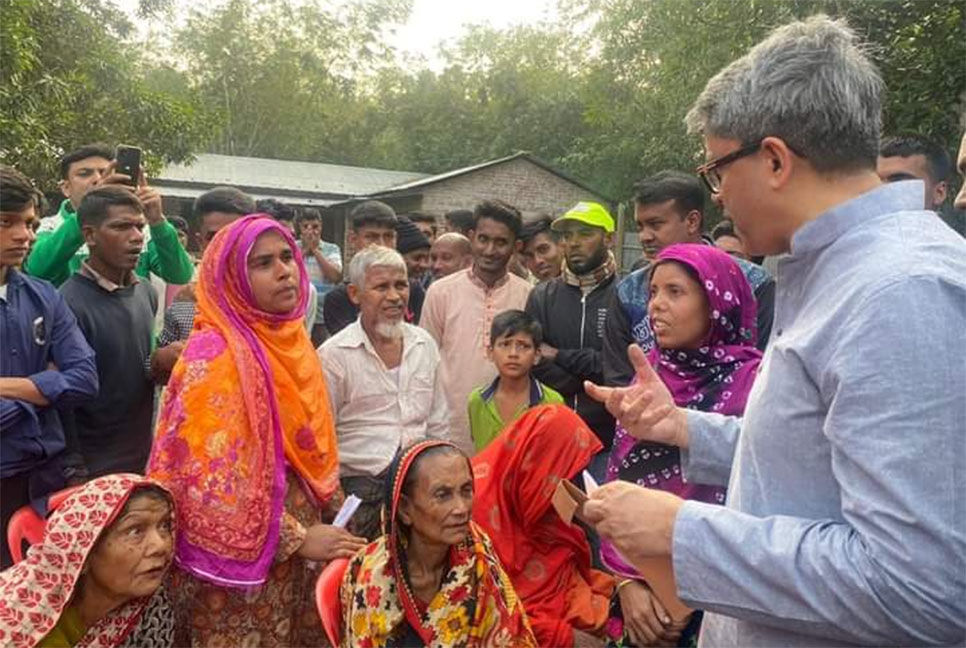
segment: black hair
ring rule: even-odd
[[[60,158],[59,163],[60,174],[62,179],[67,179],[71,165],[82,160],[93,157],[99,157],[110,161],[114,161],[115,155],[114,150],[105,143],[91,143],[69,152]]]
[[[166,219],[173,227],[178,230],[189,234],[189,226],[186,220],[179,216],[173,215],[175,216],[167,216]]]
[[[279,222],[294,222],[296,214],[294,209],[290,206],[278,200],[269,198],[269,199],[258,200],[255,205],[255,211],[259,213],[266,213]]]
[[[415,211],[405,214],[411,221],[415,223],[419,222],[431,224],[435,226],[438,225],[437,219],[434,215],[424,212]]]
[[[352,230],[357,231],[363,227],[368,226],[377,226],[395,229],[398,222],[398,219],[393,208],[383,202],[375,200],[368,200],[357,205],[350,211],[349,216]]]
[[[210,212],[221,212],[242,215],[250,214],[256,212],[256,204],[252,198],[235,187],[221,186],[212,189],[197,197],[193,206],[194,212],[199,218]]]
[[[40,218],[44,202],[43,196],[40,192],[27,177],[12,167],[5,165],[0,165],[0,210],[11,212],[21,212],[32,205],[38,213],[36,215]]]
[[[523,311],[514,309],[503,311],[493,318],[490,331],[490,341],[491,347],[500,338],[521,333],[528,335],[532,338],[535,347],[539,347],[542,342],[542,326],[535,318]]]
[[[450,227],[465,235],[474,228],[474,216],[473,211],[465,209],[458,209],[444,213],[444,220],[448,223]]]
[[[730,220],[722,220],[711,230],[711,239],[714,241],[721,237],[728,236],[737,238],[733,224]]]
[[[406,475],[401,488],[401,493],[411,496],[415,483],[418,479],[419,471],[421,465],[425,459],[435,456],[466,455],[456,447],[448,444],[444,444],[431,447],[423,451],[415,458]]]
[[[932,140],[921,135],[910,133],[904,133],[883,139],[880,146],[879,155],[883,157],[908,157],[916,155],[923,155],[927,162],[929,174],[935,182],[945,181],[951,176],[953,169],[952,161],[948,152],[941,146]]]
[[[541,234],[546,234],[554,241],[558,241],[558,234],[552,230],[552,226],[553,218],[548,214],[541,214],[537,217],[525,220],[522,226],[519,238],[526,245],[537,236]]]
[[[511,205],[503,201],[495,199],[483,201],[476,206],[473,213],[473,229],[477,228],[479,220],[483,218],[487,218],[501,223],[507,226],[513,234],[515,239],[520,237],[522,226],[522,217],[519,211]]]
[[[664,203],[670,200],[674,200],[677,207],[684,215],[696,209],[703,217],[705,197],[701,182],[695,176],[672,170],[665,170],[638,181],[634,185],[634,202],[638,205],[648,205]]]
[[[132,190],[118,185],[104,185],[96,188],[88,192],[84,197],[77,211],[78,222],[82,226],[99,226],[107,217],[110,206],[128,206],[134,208],[141,213],[145,211],[142,203]]]
[[[313,208],[306,208],[300,212],[296,218],[296,225],[299,225],[304,222],[311,221],[315,221],[322,222],[322,216],[320,210]]]

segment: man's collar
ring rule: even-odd
[[[104,276],[93,269],[88,260],[84,260],[81,264],[79,272],[84,276],[93,281],[100,287],[108,292],[114,292],[123,288],[135,285],[139,283],[139,279],[133,270],[129,272],[128,282],[124,285],[120,285]]]
[[[478,277],[475,271],[476,268],[475,263],[468,268],[468,275],[471,281],[476,285],[486,290],[495,289],[505,285],[509,280],[510,273],[508,269],[504,268],[504,275],[491,286],[487,285],[480,277]]]
[[[909,180],[884,184],[854,198],[833,207],[799,228],[792,237],[791,250],[793,256],[799,256],[824,248],[853,228],[867,224],[869,220],[882,215],[899,212],[924,212],[924,183],[920,180]]]

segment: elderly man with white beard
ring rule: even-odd
[[[360,310],[357,320],[326,341],[317,351],[326,377],[336,423],[342,486],[346,495],[354,494],[364,501],[349,523],[352,532],[373,541],[380,533],[380,508],[383,496],[385,473],[397,450],[416,439],[426,437],[447,438],[449,414],[439,379],[439,351],[433,338],[422,329],[403,322],[409,287],[405,262],[399,253],[389,248],[371,245],[355,255],[348,266],[348,297]]]

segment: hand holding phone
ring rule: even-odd
[[[124,184],[134,187],[138,186],[141,174],[142,158],[142,152],[140,148],[126,145],[118,145],[115,156],[115,173],[127,176],[130,180],[125,180]]]

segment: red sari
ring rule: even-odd
[[[597,633],[606,621],[610,597],[614,584],[611,576],[591,568],[591,549],[583,531],[578,527],[565,524],[552,507],[551,498],[560,479],[574,477],[602,447],[596,436],[572,410],[560,405],[547,405],[534,408],[508,427],[484,450],[472,459],[475,482],[473,519],[489,534],[501,561],[523,603],[538,643],[545,646],[568,646],[574,644],[573,629]]]

